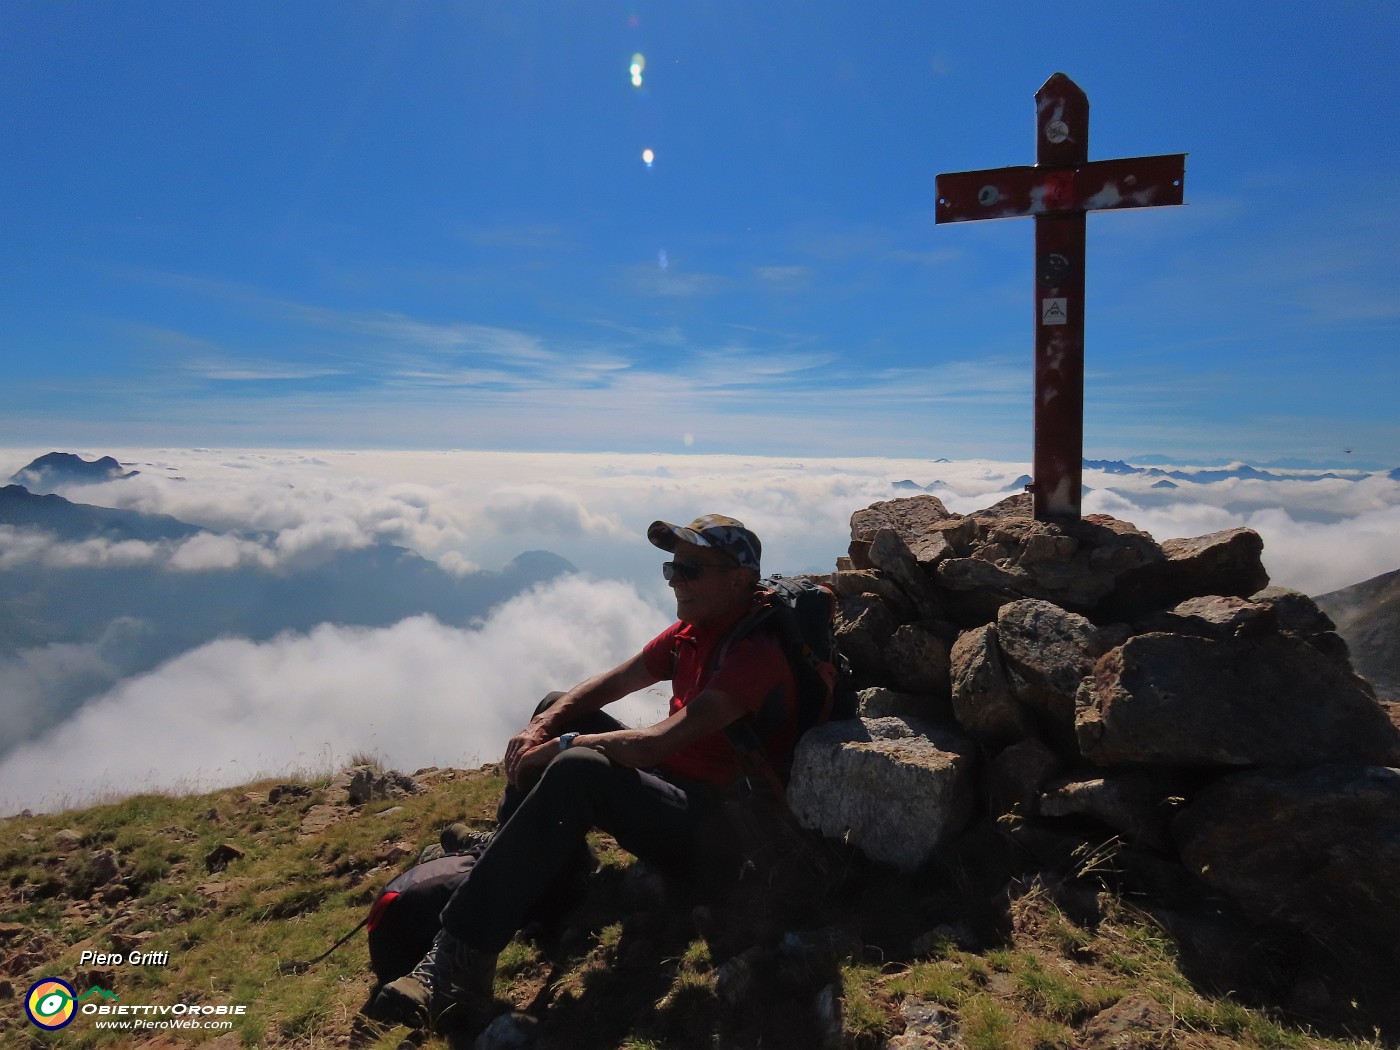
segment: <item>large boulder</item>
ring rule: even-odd
[[[1231,775],[1202,791],[1174,821],[1173,834],[1185,863],[1204,881],[1231,898],[1256,921],[1282,921],[1305,930],[1349,959],[1363,952],[1394,973],[1400,964],[1400,779],[1400,768],[1327,765],[1295,771],[1251,771]]]
[[[885,683],[889,679],[884,651],[899,624],[897,618],[886,603],[873,595],[863,594],[854,598],[838,601],[835,630],[837,646],[847,658],[852,669],[861,680],[876,683]]]
[[[949,647],[930,626],[922,623],[910,623],[899,626],[891,636],[885,654],[885,659],[892,683],[896,688],[906,692],[929,694],[943,698],[946,708],[950,687]]]
[[[996,637],[1013,690],[1023,706],[1033,711],[1051,738],[1074,745],[1075,699],[1078,688],[1105,650],[1098,629],[1086,618],[1046,601],[1022,600],[1003,607],[998,613]]]
[[[1037,812],[1044,816],[1090,818],[1116,831],[1127,842],[1165,852],[1171,848],[1169,824],[1181,797],[1179,779],[1166,771],[1128,769],[1076,774],[1059,778],[1046,784],[1036,807]]]
[[[950,652],[951,698],[955,719],[964,730],[981,743],[991,746],[1008,744],[1034,735],[1035,725],[1031,714],[1019,703],[1008,675],[997,640],[997,624],[990,623],[960,635]]]
[[[899,533],[892,529],[882,528],[875,533],[868,554],[871,563],[896,584],[921,617],[934,617],[940,614],[941,607],[930,577],[915,558]]]
[[[1122,577],[1164,561],[1164,555],[1151,536],[1126,523],[1105,515],[1090,515],[1073,524],[1035,521],[1029,497],[1019,495],[971,516],[975,529],[973,536],[937,564],[936,574],[950,614],[966,626],[978,626],[995,616],[1003,605],[1024,598],[1043,599],[1075,612],[1091,614],[1116,592]]]
[[[1101,657],[1077,694],[1076,730],[1080,752],[1095,764],[1252,765],[1301,765],[1342,762],[1389,764],[1400,761],[1400,734],[1383,708],[1356,677],[1309,645],[1279,636],[1223,640],[1161,633],[1139,635]]]
[[[941,843],[965,827],[973,807],[973,744],[956,731],[914,719],[882,718],[832,722],[812,729],[802,738],[796,751],[788,795],[791,811],[802,826],[854,845],[872,859],[910,873],[927,862]]]
[[[868,552],[880,529],[889,529],[899,536],[917,562],[931,566],[951,551],[948,529],[959,530],[962,519],[951,513],[936,496],[920,495],[876,503],[853,514],[850,523],[853,548],[851,553],[853,560],[860,560],[857,550]]]
[[[1268,586],[1269,578],[1261,560],[1263,540],[1253,529],[1240,527],[1198,537],[1171,539],[1161,543],[1164,560],[1146,563],[1123,574],[1114,593],[1106,604],[1116,615],[1131,616],[1175,605],[1189,598],[1205,595],[1224,595],[1246,598]]]

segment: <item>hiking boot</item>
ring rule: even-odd
[[[458,1028],[486,1019],[492,1004],[496,956],[470,948],[443,930],[439,932],[431,947],[411,973],[383,986],[367,1011],[373,1019],[404,1024],[416,1028]]]

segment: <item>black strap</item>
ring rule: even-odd
[[[298,974],[303,972],[327,958],[346,943],[363,928],[368,924],[370,916],[368,914],[357,926],[341,938],[328,950],[311,961],[282,963],[276,967],[279,974],[287,973]]]

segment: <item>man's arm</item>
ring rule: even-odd
[[[533,718],[529,724],[508,743],[505,756],[505,769],[508,779],[514,784],[522,758],[533,749],[557,736],[558,728],[568,723],[572,718],[598,710],[607,704],[662,680],[647,670],[642,652],[612,669],[593,676],[575,686],[546,710]]]
[[[741,703],[728,694],[713,688],[700,693],[684,707],[666,719],[649,727],[623,730],[600,734],[583,734],[575,739],[574,746],[590,746],[621,766],[644,768],[656,765],[673,753],[704,737],[721,730],[748,712]]]

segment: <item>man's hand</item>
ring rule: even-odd
[[[507,776],[511,786],[520,787],[530,783],[539,776],[554,757],[559,754],[559,746],[556,739],[552,738],[543,743],[519,752],[516,757],[513,774],[508,765]]]
[[[541,722],[532,722],[509,740],[504,759],[505,771],[508,781],[513,785],[518,785],[522,761],[528,755],[542,744],[552,739],[551,735]]]

